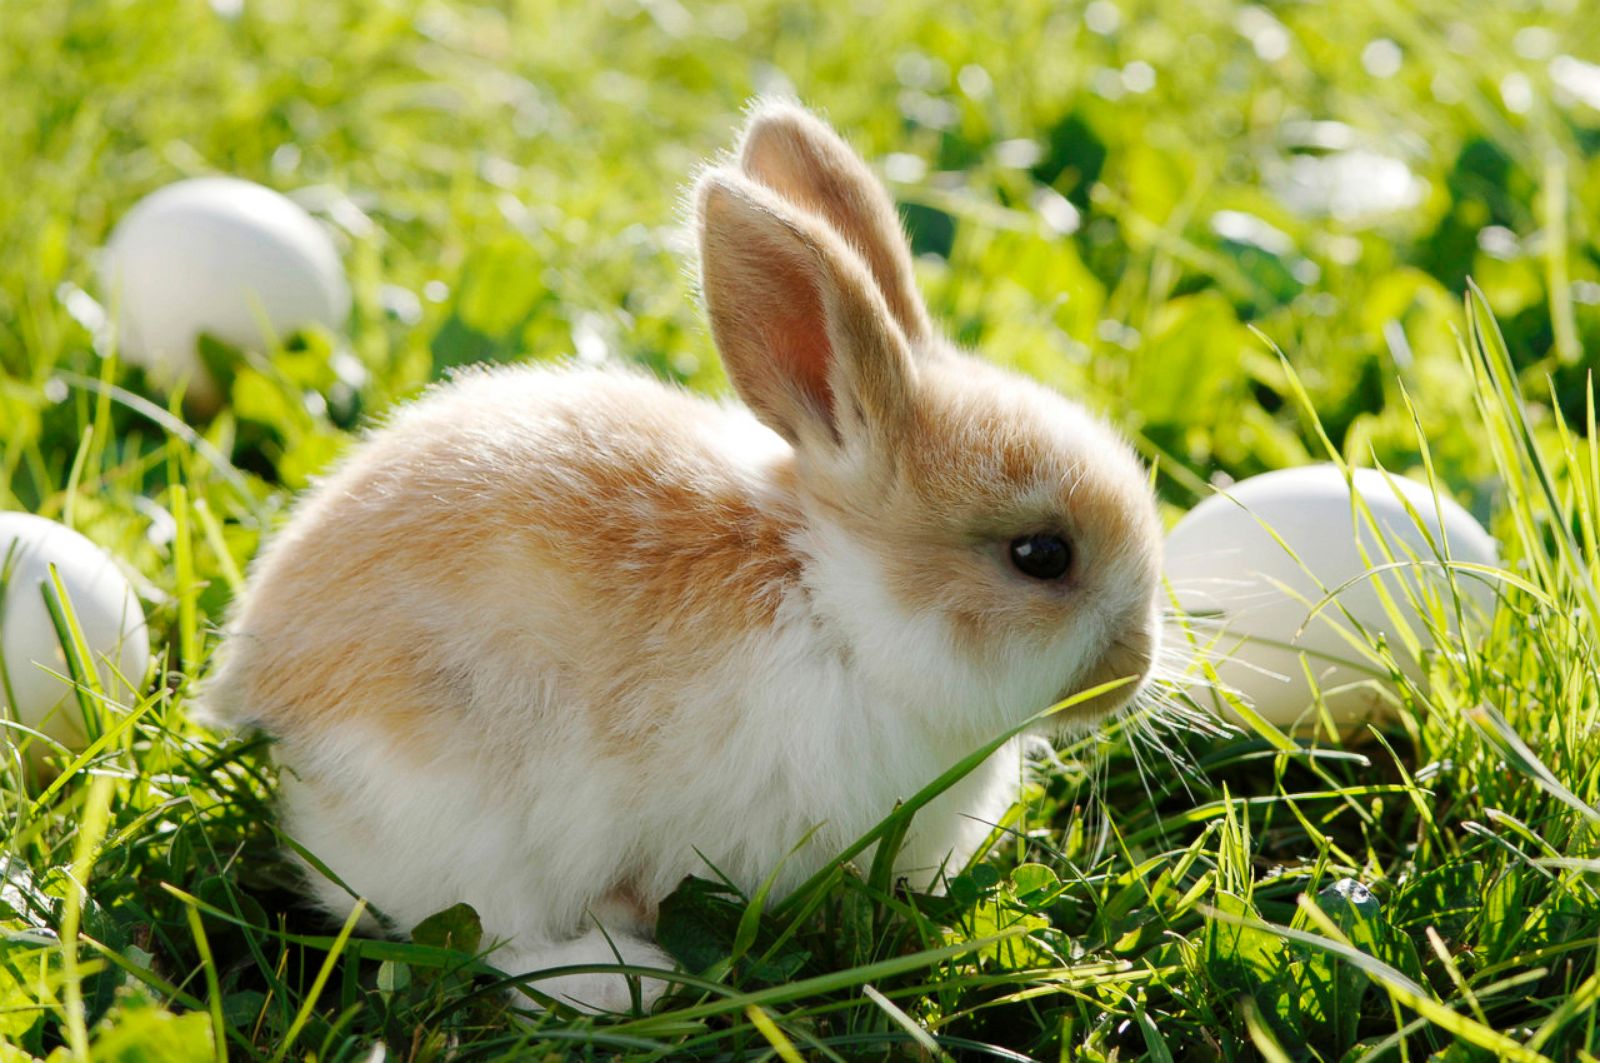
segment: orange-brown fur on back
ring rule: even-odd
[[[402,414],[385,432],[408,440],[406,448],[365,448],[317,489],[256,571],[256,592],[239,613],[224,675],[239,675],[248,686],[230,692],[260,723],[277,732],[295,732],[325,717],[358,715],[398,736],[428,735],[430,719],[452,727],[467,694],[446,655],[462,625],[495,631],[509,654],[524,640],[530,657],[593,662],[561,678],[603,735],[629,733],[653,726],[636,693],[704,667],[691,642],[697,630],[734,634],[771,625],[781,595],[798,580],[799,562],[789,541],[799,518],[792,501],[757,476],[782,484],[791,474],[784,455],[747,454],[749,470],[730,470],[727,446],[710,431],[746,417],[633,374],[548,371],[476,372]],[[514,432],[482,430],[503,418],[518,425]],[[301,551],[315,552],[320,567],[304,568]],[[752,423],[738,429],[764,442]],[[403,646],[436,646],[432,655]]]

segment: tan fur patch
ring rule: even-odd
[[[743,632],[766,628],[800,570],[790,542],[799,515],[730,472],[692,425],[718,413],[695,399],[640,378],[595,374],[594,391],[527,408],[528,431],[508,439],[474,432],[474,418],[504,418],[506,412],[475,408],[483,393],[435,403],[424,424],[404,423],[375,438],[355,460],[308,499],[288,535],[269,550],[252,581],[254,592],[239,612],[220,680],[225,695],[277,731],[359,717],[395,734],[427,734],[430,717],[457,725],[472,693],[460,675],[481,672],[484,648],[497,660],[522,661],[531,677],[561,684],[561,703],[588,705],[595,728],[612,740],[639,743],[673,706],[662,702]],[[793,473],[780,467],[769,472],[781,482]]]
[[[658,901],[647,896],[643,887],[636,879],[630,878],[618,882],[601,897],[592,908],[594,916],[609,929],[611,924],[621,922],[625,927],[648,928],[655,924],[658,913]]]

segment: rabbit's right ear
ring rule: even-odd
[[[761,420],[797,447],[839,445],[862,440],[881,443],[905,422],[915,372],[906,342],[865,265],[824,222],[795,209],[768,190],[729,170],[713,169],[700,178],[697,197],[703,295],[717,346],[734,387]]]
[[[913,345],[922,342],[931,332],[927,314],[915,283],[910,249],[891,198],[857,153],[826,123],[792,102],[770,101],[756,105],[740,142],[739,163],[744,173],[798,206],[825,219],[866,262],[895,321]]]

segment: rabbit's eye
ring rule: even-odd
[[[1070,567],[1072,552],[1066,538],[1054,533],[1038,533],[1016,538],[1010,543],[1009,554],[1013,564],[1019,572],[1031,578],[1042,580],[1056,580],[1064,576]]]

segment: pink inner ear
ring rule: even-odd
[[[831,424],[834,412],[833,397],[829,376],[833,360],[832,344],[827,333],[825,311],[813,276],[803,263],[792,261],[786,256],[776,256],[769,266],[772,271],[770,318],[764,333],[778,374]]]

